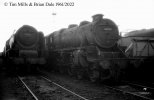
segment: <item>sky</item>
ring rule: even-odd
[[[96,14],[103,14],[104,18],[108,18],[112,20],[118,25],[119,29],[119,31],[124,33],[125,32],[133,30],[141,29],[146,28],[144,29],[154,28],[154,15],[153,11],[154,7],[154,0],[0,0],[0,52],[2,52],[5,45],[5,42],[9,39],[11,35],[23,25],[30,25],[34,27],[39,31],[43,32],[45,36],[53,32],[62,28],[66,28],[71,24],[79,24],[82,20],[92,21],[92,16]],[[63,3],[63,5],[58,5],[58,3]],[[22,3],[25,5],[21,6],[21,4]],[[65,5],[68,4],[70,5]]]

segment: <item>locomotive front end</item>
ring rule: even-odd
[[[126,67],[127,61],[122,59],[125,59],[125,57],[118,47],[117,44],[118,39],[120,38],[119,33],[118,27],[117,26],[112,20],[105,18],[103,18],[103,15],[99,14],[93,16],[93,20],[91,29],[93,34],[90,36],[93,37],[93,42],[95,45],[90,46],[92,47],[87,48],[88,54],[87,52],[88,57],[87,57],[90,62],[93,62],[88,66],[90,66],[89,77],[91,81],[95,81],[99,79],[103,80],[101,81],[108,80],[118,80],[119,76],[120,78],[121,72]],[[122,66],[121,62],[125,62],[124,63]]]
[[[114,46],[117,42],[117,41],[119,38],[119,31],[117,26],[114,22],[109,19],[101,18],[104,16],[100,14],[96,14],[98,15],[94,15],[93,18],[93,32],[95,41],[97,45],[103,48],[110,48]]]
[[[10,39],[6,42],[5,53],[7,60],[7,62],[11,63],[16,65],[15,68],[11,68],[16,70],[20,69],[25,69],[31,71],[32,68],[37,68],[37,66],[43,65],[45,63],[44,54],[45,45],[44,42],[44,36],[42,32],[38,32],[34,27],[27,25],[23,25],[22,27],[17,30],[15,34],[12,35]],[[22,65],[22,68],[21,67],[20,65]]]
[[[15,37],[16,39],[16,43],[17,41],[18,45],[22,47],[23,49],[34,48],[34,46],[36,46],[37,41],[38,43],[39,35],[36,29],[30,26],[26,25],[25,25],[19,29],[16,33]]]

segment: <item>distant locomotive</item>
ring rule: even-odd
[[[8,66],[10,70],[11,69],[21,69],[25,70],[25,69],[30,71],[31,69],[35,69],[39,66],[44,64],[45,63],[44,54],[45,45],[44,40],[44,36],[42,32],[38,32],[36,29],[31,26],[27,25],[23,25],[22,27],[18,29],[16,33],[11,36],[7,41],[3,52],[4,56],[5,56],[6,64],[12,65],[12,66]],[[16,66],[13,66],[14,64]]]
[[[114,79],[118,79],[126,67],[127,63],[127,60],[124,60],[125,56],[119,48],[118,49],[117,42],[119,38],[120,38],[118,28],[116,24],[111,20],[106,18],[105,17],[104,19],[102,14],[98,14],[93,16],[93,21],[91,22],[85,21],[81,22],[79,26],[74,24],[69,26],[68,28],[59,30],[52,33],[45,38],[46,44],[46,49],[48,52],[48,60],[53,61],[57,65],[56,69],[63,73],[65,71],[66,71],[71,75],[75,75],[80,79],[84,76],[88,77],[91,81],[103,80]]]

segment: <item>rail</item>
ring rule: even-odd
[[[33,97],[35,100],[39,100],[35,95],[26,84],[21,77],[18,76],[19,79],[23,84]]]
[[[132,95],[138,97],[142,98],[146,100],[154,100],[154,99],[149,97],[138,94],[137,93],[137,92],[125,90],[112,86],[103,84],[105,85],[103,86],[105,86],[111,89],[122,92],[123,93]],[[128,83],[127,83],[128,85],[130,84]],[[139,86],[139,85],[138,84],[138,86]]]
[[[80,98],[84,100],[89,100],[79,95],[74,92],[71,91],[60,85],[54,82],[53,82],[49,79],[42,76],[41,77],[49,82],[50,82],[59,87],[65,90],[66,91],[67,91]]]

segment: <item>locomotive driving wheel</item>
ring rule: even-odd
[[[113,67],[113,63],[111,61],[107,60],[104,60],[99,63],[100,65],[101,70],[100,77],[100,81],[103,81],[101,82],[105,81],[110,80],[113,74],[112,71],[113,71],[111,67],[112,65]]]
[[[100,72],[99,71],[96,67],[96,65],[93,65],[89,70],[88,74],[90,75],[88,75],[91,82],[97,82],[100,76]]]
[[[75,69],[73,65],[69,66],[67,69],[67,73],[71,76],[73,76],[75,72]]]
[[[64,68],[60,66],[59,69],[60,74],[64,74]]]
[[[89,78],[91,82],[96,82],[99,78],[99,74],[100,74],[98,70],[91,70],[89,73]]]
[[[81,80],[83,77],[83,72],[84,72],[82,68],[80,66],[78,69],[77,67],[76,74],[77,79]]]

